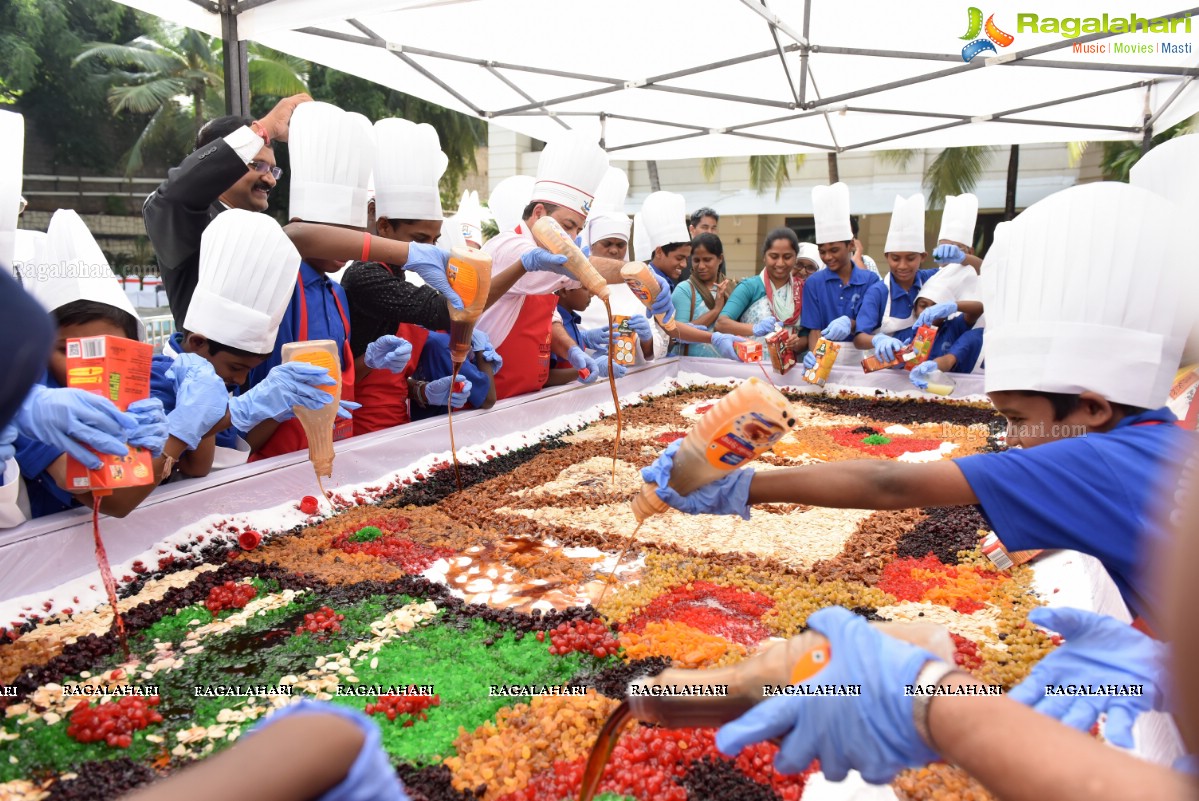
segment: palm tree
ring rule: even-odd
[[[927,205],[931,210],[943,206],[945,197],[973,191],[986,167],[988,160],[996,148],[989,146],[967,146],[943,149],[925,168],[922,181],[927,196]],[[905,149],[880,151],[879,159],[902,169],[908,165],[918,151]]]
[[[99,62],[110,69],[97,77],[111,84],[107,97],[112,113],[150,114],[150,118],[125,157],[126,176],[142,167],[144,147],[153,142],[185,146],[204,122],[206,108],[223,109],[223,74],[219,40],[190,29],[164,24],[157,29],[124,44],[92,43],[74,59],[75,66]],[[306,91],[307,62],[250,43],[248,69],[252,89],[264,94],[284,96]]]
[[[805,154],[797,154],[793,156],[779,155],[762,155],[749,157],[749,171],[750,185],[758,194],[763,194],[770,189],[774,189],[776,201],[780,196],[782,190],[791,180],[791,169],[793,165],[797,172],[804,165]],[[702,160],[701,168],[706,181],[714,180],[724,160],[719,157],[709,157]]]

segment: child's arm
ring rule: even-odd
[[[485,402],[478,408],[488,409],[494,406],[497,399],[493,367],[484,357],[480,351],[475,354],[475,365],[488,379],[488,390]]]
[[[204,438],[194,450],[186,451],[178,461],[178,466],[181,473],[189,477],[202,477],[207,475],[211,472],[216,450],[215,435],[209,435]]]
[[[757,472],[750,483],[748,503],[752,504],[765,503],[797,503],[834,508],[895,509],[976,504],[978,500],[962,472],[952,460],[918,464],[863,459]]]

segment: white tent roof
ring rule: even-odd
[[[227,0],[237,16],[238,35],[545,140],[567,127],[594,131],[615,158],[646,159],[1139,138],[1147,121],[1157,131],[1199,112],[1199,51],[1199,18],[1193,34],[1185,31],[1199,11],[1156,0],[1134,3],[1141,18],[1187,18],[1174,33],[1088,34],[1072,39],[1019,26],[1016,11],[997,11],[992,19],[1000,31],[990,49],[967,63],[961,52],[972,21],[965,4],[952,0],[899,3],[887,0],[661,0],[609,0],[603,4],[564,0],[542,6],[503,0]],[[218,36],[223,29],[216,3],[209,0],[121,0],[129,5]],[[1039,19],[1127,18],[1127,3],[1104,14],[1092,0],[1044,0],[1034,5]],[[1190,46],[1163,53],[1163,44]],[[1089,43],[1099,52],[1074,52]]]

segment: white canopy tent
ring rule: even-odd
[[[1199,10],[1157,0],[1137,3],[1136,20],[1175,19],[1174,31],[1127,33],[1095,32],[1068,39],[1069,33],[1035,32],[1012,11],[995,12],[992,27],[979,30],[974,10],[955,0],[899,4],[885,0],[614,0],[599,4],[564,0],[548,5],[490,0],[120,0],[126,4],[233,42],[249,40],[371,80],[546,141],[565,128],[592,130],[607,150],[619,159],[658,159],[1084,140],[1137,139],[1199,113]],[[1086,30],[1083,20],[1128,19],[1126,7],[1104,10],[1091,0],[1045,0],[1035,5],[1040,26],[1053,17],[1064,31]],[[226,48],[227,95],[234,109],[246,108],[243,45]],[[963,47],[981,40],[981,54],[966,62]]]

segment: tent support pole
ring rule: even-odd
[[[238,29],[237,13],[229,0],[221,0],[218,7],[221,19],[224,83],[224,90],[226,101],[227,114],[245,116],[250,115],[247,43],[239,38]]]
[[[1004,220],[1009,221],[1015,217],[1016,211],[1016,195],[1019,159],[1019,145],[1012,144],[1010,148],[1006,185]]]
[[[799,99],[802,108],[806,100],[806,95],[808,72],[808,61],[810,53],[810,45],[809,38],[810,32],[810,22],[811,0],[804,0],[803,9],[803,29],[802,34],[804,39],[809,45],[802,47],[800,51],[800,62]]]

